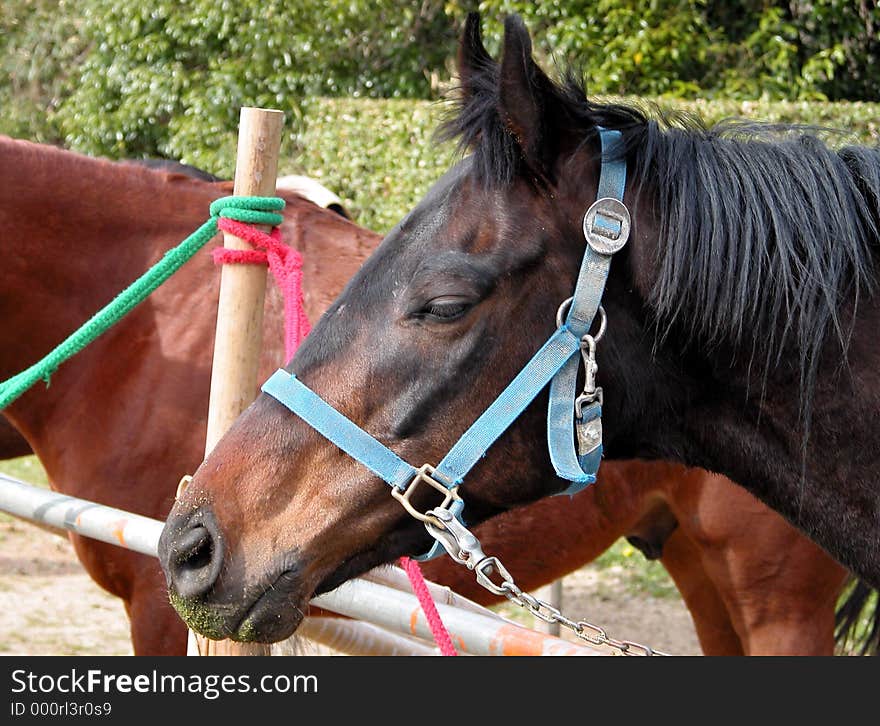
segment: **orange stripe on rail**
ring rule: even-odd
[[[112,523],[111,531],[118,541],[120,545],[124,547],[126,544],[124,536],[124,531],[128,520],[122,519],[116,521]]]
[[[535,631],[531,631],[515,625],[502,625],[492,636],[490,643],[490,650],[494,655],[507,656],[543,656],[547,655],[562,656],[574,656],[583,654],[582,648],[574,643],[570,646],[560,642],[558,638]]]

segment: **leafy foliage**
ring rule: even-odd
[[[782,99],[880,100],[880,8],[875,0],[738,0],[550,0],[539,4],[517,0],[483,0],[478,7],[491,19],[512,11],[522,15],[534,33],[538,49],[545,54],[578,62],[596,93],[716,97]],[[500,34],[500,23],[490,23],[490,38],[496,42]],[[468,3],[449,3],[459,13]]]
[[[708,69],[707,49],[713,40],[712,31],[703,17],[701,0],[553,0],[537,3],[514,0],[485,0],[478,5],[485,17],[487,44],[491,51],[499,51],[502,32],[501,20],[508,12],[521,15],[532,32],[538,55],[574,64],[583,71],[592,92],[606,94],[638,93],[648,95],[668,94],[683,97],[696,95],[701,89],[701,81]]]
[[[660,98],[668,105],[695,110],[711,120],[730,115],[844,127],[876,141],[877,107],[867,103],[828,104],[821,97],[878,99],[880,9],[869,0],[739,0],[549,0],[539,3],[510,0],[459,1],[275,0],[141,0],[3,0],[0,15],[0,132],[113,158],[151,156],[174,158],[229,177],[233,171],[239,108],[245,105],[279,108],[287,113],[282,170],[314,174],[340,193],[365,225],[384,231],[394,224],[450,162],[451,149],[431,141],[444,105],[437,102],[451,81],[455,40],[466,11],[476,6],[483,12],[487,46],[496,53],[501,43],[501,18],[510,11],[522,14],[534,35],[536,52],[550,67],[557,57],[581,66],[592,94]]]
[[[82,34],[78,14],[70,0],[4,0],[0,5],[0,125],[0,131],[12,136],[28,138],[45,143],[53,143],[61,140],[61,133],[49,118],[69,93],[70,87],[76,83],[75,72],[88,45]]]
[[[114,157],[150,155],[178,157],[198,149],[194,164],[206,161],[226,144],[225,131],[236,128],[241,105],[281,108],[297,118],[306,99],[317,96],[430,97],[454,45],[455,30],[442,12],[442,3],[425,0],[417,5],[404,0],[331,2],[315,0],[190,0],[145,0],[140,3],[116,0],[4,0],[0,17],[0,55],[8,80],[0,80],[0,99],[16,112],[1,122],[4,132],[62,141],[84,152]]]

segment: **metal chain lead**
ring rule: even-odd
[[[505,597],[510,601],[529,610],[532,615],[545,622],[558,624],[572,631],[578,638],[595,645],[609,646],[620,651],[622,655],[635,656],[665,656],[670,655],[643,644],[627,640],[619,640],[609,636],[605,629],[586,620],[574,621],[567,617],[556,607],[522,590],[512,581],[506,581],[503,586]]]
[[[547,623],[556,623],[570,630],[579,638],[594,645],[608,646],[619,650],[623,656],[666,656],[670,655],[634,641],[616,639],[608,635],[605,629],[586,620],[575,621],[567,617],[556,607],[520,589],[498,558],[485,556],[476,537],[446,509],[437,508],[427,513],[434,516],[441,526],[437,526],[430,521],[425,522],[426,529],[444,548],[455,561],[466,566],[475,572],[477,582],[495,595],[503,596],[511,602],[526,609],[538,619]],[[500,578],[500,582],[494,582],[493,576]]]

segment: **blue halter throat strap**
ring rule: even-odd
[[[630,216],[623,202],[626,178],[626,164],[619,131],[600,129],[602,159],[597,198],[584,215],[583,228],[587,245],[573,296],[563,303],[557,316],[557,330],[477,420],[473,423],[436,466],[414,467],[327,403],[292,374],[280,369],[263,384],[262,391],[272,396],[341,449],[390,485],[392,494],[412,516],[424,522],[434,537],[438,530],[446,530],[453,517],[443,516],[443,523],[435,513],[444,509],[462,524],[463,503],[457,489],[471,469],[543,389],[550,384],[547,429],[549,454],[557,476],[572,482],[562,494],[573,494],[595,481],[602,454],[601,408],[603,392],[595,386],[595,345],[604,332],[605,320],[600,304],[613,254],[624,246],[629,236]],[[419,512],[409,500],[420,484],[427,484],[444,496],[443,504],[428,512]],[[583,393],[577,395],[577,379],[581,358],[586,367]],[[415,559],[427,560],[443,551],[439,539],[429,552]],[[601,329],[593,336],[589,332],[598,311]]]

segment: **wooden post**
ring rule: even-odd
[[[256,397],[259,389],[258,370],[262,341],[262,322],[267,271],[263,265],[224,265],[221,269],[220,291],[210,392],[205,457],[209,454],[237,417]],[[279,149],[284,118],[283,111],[245,107],[241,109],[233,194],[247,196],[275,196]],[[188,655],[270,655],[269,645],[210,640],[189,631]],[[224,246],[233,249],[250,249],[249,243],[224,232]]]

